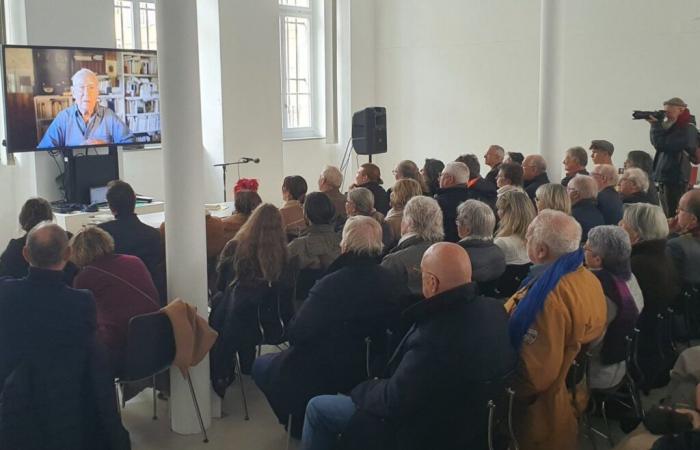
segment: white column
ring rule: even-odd
[[[538,136],[538,143],[540,152],[547,161],[550,180],[556,183],[560,178],[562,167],[563,151],[561,139],[562,90],[563,77],[562,58],[563,50],[562,24],[563,10],[563,2],[559,0],[541,0],[540,47],[539,109]]]
[[[167,230],[166,235],[166,245],[169,300],[179,297],[196,307],[200,315],[207,317],[207,297],[204,208],[204,183],[202,130],[200,96],[197,17],[196,2],[192,0],[157,1],[158,44],[163,148],[163,159],[166,205],[165,218]],[[171,427],[174,432],[185,434],[194,434],[200,431],[187,383],[176,368],[171,373]],[[191,374],[205,426],[211,423],[209,363],[208,358],[191,370]]]

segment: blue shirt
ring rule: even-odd
[[[74,104],[60,112],[53,121],[42,138],[37,148],[57,148],[88,145],[87,140],[92,139],[101,140],[111,144],[125,144],[134,143],[135,137],[126,124],[111,110],[100,105],[96,106],[95,112],[86,124],[76,104]]]

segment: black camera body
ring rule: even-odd
[[[646,119],[652,117],[656,118],[656,120],[660,122],[664,120],[666,115],[664,110],[650,111],[635,110],[632,115],[634,120],[639,120]]]

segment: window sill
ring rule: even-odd
[[[282,141],[284,142],[297,141],[305,141],[320,140],[324,140],[327,138],[324,136],[308,136],[304,137],[283,137]]]

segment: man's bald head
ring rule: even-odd
[[[441,293],[457,287],[471,282],[472,271],[471,262],[467,253],[462,247],[453,243],[442,242],[431,245],[424,254],[422,259],[421,266],[423,285],[423,294],[426,299],[433,297]]]
[[[62,270],[70,256],[70,249],[68,243],[68,237],[66,233],[62,228],[55,224],[50,222],[41,222],[29,231],[24,249],[23,254],[30,266],[42,269],[53,270]]]

